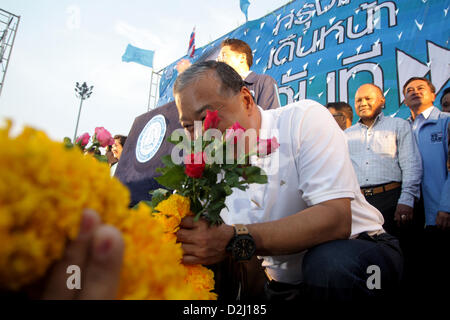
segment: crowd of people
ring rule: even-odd
[[[384,115],[385,99],[380,88],[372,84],[365,84],[358,88],[354,101],[355,112],[361,118],[352,126],[344,125],[342,120],[335,118],[346,134],[350,156],[363,194],[368,202],[382,213],[384,220],[383,229],[398,238],[403,252],[405,265],[402,286],[403,292],[419,294],[416,289],[435,292],[444,288],[448,283],[449,277],[445,274],[448,266],[445,262],[446,247],[449,242],[450,212],[449,149],[450,137],[449,132],[450,114],[439,110],[434,105],[436,96],[435,87],[427,78],[413,77],[404,84],[403,91],[406,105],[410,108],[411,116],[405,120]],[[340,108],[342,118],[348,119],[352,115],[350,105]],[[450,99],[450,88],[446,88],[440,101],[443,110],[445,111],[444,103]],[[327,105],[329,111],[335,116],[336,111]]]
[[[442,111],[449,110],[450,92],[446,88],[441,99],[442,112],[435,106],[436,90],[428,79],[416,77],[409,79],[403,87],[405,103],[411,111],[411,117],[406,120],[383,114],[385,99],[380,88],[372,84],[365,84],[359,87],[354,98],[354,105],[344,102],[329,103],[325,107],[311,100],[302,100],[280,108],[276,83],[272,78],[251,72],[252,52],[249,46],[239,39],[224,40],[217,61],[204,61],[191,65],[184,62],[174,85],[174,95],[181,125],[193,135],[193,122],[203,120],[207,110],[217,110],[222,123],[220,129],[237,121],[247,129],[253,129],[260,133],[278,131],[280,147],[272,156],[279,156],[279,171],[268,176],[268,184],[252,185],[248,191],[235,190],[227,199],[227,209],[222,214],[225,224],[210,227],[206,221],[185,217],[176,236],[183,249],[185,263],[208,264],[215,272],[219,299],[310,300],[350,300],[370,298],[406,298],[397,295],[436,295],[448,286],[448,264],[445,253],[449,243],[450,217],[450,157],[449,153],[450,114]],[[126,137],[114,136],[115,143],[111,150],[112,175],[115,160],[119,160]],[[238,261],[230,249],[236,246],[248,254],[243,261]],[[353,109],[359,119],[353,126]]]

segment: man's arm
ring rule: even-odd
[[[328,241],[348,238],[351,230],[351,218],[350,199],[346,198],[327,200],[290,216],[274,221],[246,225],[255,242],[257,255],[281,255],[297,253],[314,246]],[[234,234],[234,228],[228,225],[214,226],[208,226],[207,222],[203,220],[195,222],[191,216],[183,219],[180,229],[177,233],[177,240],[182,243],[182,248],[184,252],[183,263],[190,264],[214,264],[224,259],[227,254],[225,249]]]
[[[292,135],[287,141],[291,140],[293,156],[296,165],[290,174],[298,175],[298,194],[308,206],[300,212],[293,212],[285,217],[278,220],[246,225],[255,240],[258,254],[265,255],[280,255],[290,253],[297,253],[320,243],[332,240],[349,238],[351,231],[352,219],[350,201],[354,198],[357,184],[348,152],[344,133],[335,125],[335,121],[326,108],[309,100],[313,106],[304,111],[293,113],[291,120],[299,125],[292,128]],[[234,233],[232,226],[208,227],[207,222],[194,223],[192,217],[182,220],[182,228],[177,232],[178,241],[182,243],[185,263],[216,263],[225,257],[225,248]]]
[[[413,214],[414,200],[420,198],[420,186],[423,174],[421,156],[410,125],[405,121],[401,121],[401,125],[399,125],[397,139],[399,164],[402,174],[402,189],[401,193],[394,216],[394,220],[400,223],[412,220]],[[406,216],[403,220],[402,216]]]
[[[441,198],[439,206],[439,209],[436,220],[436,224],[439,228],[444,229],[449,229],[450,227],[450,168],[450,119],[447,122],[447,133],[446,137],[447,141],[447,157],[446,161],[447,167],[447,177],[441,193]],[[445,148],[445,143],[444,146]]]
[[[268,110],[269,109],[274,109],[280,107],[278,88],[276,81],[272,77],[268,76],[259,75],[257,76],[264,77],[262,83],[258,85],[259,89],[258,95],[256,98],[256,103],[264,109]]]

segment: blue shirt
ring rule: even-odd
[[[441,111],[433,106],[428,118],[421,119],[423,123],[415,128],[418,146],[422,158],[423,170],[422,192],[423,196],[425,212],[425,219],[426,225],[436,225],[436,220],[437,212],[441,211],[450,213],[450,176],[447,169],[448,153],[448,128],[450,121],[450,114]],[[409,120],[414,128],[414,123],[410,117]]]

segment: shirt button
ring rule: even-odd
[[[366,166],[367,165],[370,163],[366,162]]]

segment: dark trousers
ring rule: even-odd
[[[383,228],[390,234],[396,236],[401,241],[403,236],[408,237],[410,233],[418,228],[423,230],[423,220],[421,221],[415,219],[410,224],[404,225],[399,226],[395,220],[394,221],[394,216],[399,198],[401,194],[401,187],[381,193],[370,196],[365,196],[366,200],[373,206],[375,207],[382,213],[384,220]]]
[[[420,265],[421,259],[418,249],[422,244],[422,237],[424,225],[423,202],[418,200],[414,205],[414,211],[413,220],[405,224],[398,225],[394,218],[398,200],[401,194],[401,187],[395,189],[374,195],[365,197],[368,202],[382,213],[384,220],[383,228],[389,233],[393,235],[399,239],[400,244],[404,257],[404,270],[401,287],[405,294],[411,292],[412,287],[416,285],[417,278],[421,271]]]
[[[415,255],[417,264],[411,272],[411,280],[405,290],[405,296],[414,299],[421,296],[424,305],[432,307],[437,304],[437,300],[448,302],[449,295],[448,291],[450,287],[450,264],[449,262],[450,230],[443,231],[434,226],[426,226],[419,235],[419,239]]]
[[[272,281],[268,282],[265,289],[267,297],[270,301],[283,300],[322,301],[346,301],[363,300],[371,298],[389,299],[397,294],[403,268],[403,259],[398,240],[394,237],[386,233],[378,236],[370,237],[364,233],[356,239],[330,241],[309,249],[304,258],[302,269],[304,281],[301,285],[296,286]]]

